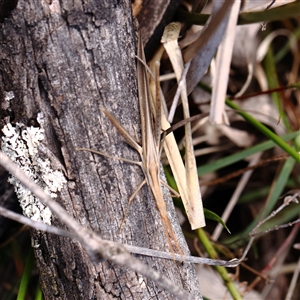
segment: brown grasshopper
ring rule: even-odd
[[[149,85],[145,66],[146,64],[141,37],[139,37],[138,49],[137,72],[138,91],[139,97],[141,123],[142,137],[142,145],[139,145],[129,134],[120,123],[116,120],[114,116],[104,108],[101,109],[130,146],[136,150],[141,155],[141,162],[134,162],[121,158],[113,158],[137,164],[141,167],[145,175],[145,179],[139,186],[134,194],[130,197],[128,207],[132,200],[146,182],[150,189],[155,200],[156,206],[160,214],[163,227],[171,252],[174,253],[174,249],[172,245],[170,237],[172,238],[175,244],[175,247],[180,254],[183,255],[182,251],[179,245],[167,213],[167,210],[160,183],[159,169],[160,163],[160,141],[161,137],[160,116],[161,104],[158,96],[155,110],[156,114],[155,118],[156,122],[152,119],[151,112],[149,94]],[[78,148],[75,150],[80,150],[89,151],[96,154],[112,157],[102,152],[84,148]],[[127,210],[124,216],[126,217]]]

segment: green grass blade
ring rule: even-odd
[[[300,212],[300,205],[295,203],[293,203],[286,207],[280,212],[275,216],[269,220],[261,226],[259,231],[264,231],[270,229],[272,229],[279,225],[285,224],[291,221],[292,220],[297,219],[298,216]]]
[[[232,233],[230,231],[223,220],[215,213],[209,210],[204,208],[204,214],[206,219],[209,219],[217,222],[221,224],[228,232],[228,233]]]
[[[266,136],[281,148],[288,154],[293,158],[294,158],[296,162],[300,163],[300,154],[294,149],[285,142],[277,135],[274,133],[264,125],[258,121],[253,117],[249,114],[245,112],[242,112],[240,107],[228,99],[226,99],[226,104],[233,109],[237,110],[238,112],[237,113],[239,114],[247,121],[255,127],[262,133]]]
[[[33,265],[34,265],[34,259],[33,250],[31,249],[26,260],[25,268],[23,273],[21,281],[17,298],[17,300],[24,300],[26,296],[26,293]]]
[[[249,224],[247,228],[240,233],[231,237],[230,237],[223,241],[225,243],[234,243],[239,239],[247,237],[250,232],[258,223],[261,220],[267,216],[273,211],[276,204],[279,198],[282,194],[292,171],[294,167],[296,162],[292,158],[288,158],[285,162],[278,177],[274,181],[270,190],[269,196],[264,210],[263,209],[254,220]]]
[[[282,20],[291,18],[295,17],[299,17],[300,6],[300,2],[298,1],[290,3],[266,10],[253,12],[249,12],[241,13],[238,20],[238,24],[241,25],[249,24],[254,23],[269,22],[277,20]]]
[[[36,293],[35,300],[42,300],[43,299],[43,295],[42,291],[40,287],[40,285],[39,283],[37,289]]]
[[[226,101],[226,105],[233,109],[249,123],[253,126],[256,127],[259,131],[265,135],[281,148],[288,154],[292,157],[299,163],[300,163],[300,154],[286,143],[278,136],[269,129],[264,125],[249,114],[241,110],[241,108],[233,102],[227,98],[226,97],[225,103]],[[206,91],[210,93],[211,93],[211,88],[205,84],[201,82],[200,81],[198,85]]]
[[[239,152],[220,159],[218,160],[205,165],[198,168],[198,176],[201,176],[205,174],[210,173],[222,168],[230,165],[243,159],[256,153],[264,151],[270,149],[276,145],[273,141],[268,141],[261,143],[252,147],[248,149],[243,150]],[[297,131],[281,136],[282,141],[288,141],[295,138],[295,137],[300,136],[300,131]]]
[[[282,20],[300,16],[299,15],[300,7],[300,0],[295,2],[291,3],[267,10],[250,12],[240,13],[238,20],[238,25],[243,25],[255,23],[259,23],[268,22],[276,20]],[[196,25],[205,25],[210,15],[206,14],[191,13],[183,10],[178,10],[175,17],[176,21],[185,22]]]
[[[231,295],[233,299],[238,300],[242,300],[242,297],[238,290],[233,281],[232,276],[229,275],[225,267],[217,266],[215,267],[220,276],[222,277],[224,284],[227,288]],[[218,259],[218,256],[216,251],[207,236],[203,229],[197,229],[198,238],[202,243],[210,258],[214,259]]]
[[[295,165],[295,161],[291,158],[287,159],[283,166],[283,167],[277,179],[273,182],[271,190],[273,190],[266,207],[263,216],[264,218],[269,215],[274,208],[285,187],[292,171]]]

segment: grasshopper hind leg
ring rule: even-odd
[[[183,259],[183,253],[180,247],[174,232],[172,226],[172,225],[168,217],[166,216],[161,216],[161,218],[165,235],[166,236],[169,247],[169,248],[171,251],[174,259],[175,248],[177,251],[181,256]],[[173,246],[171,242],[171,238],[172,238],[175,244],[175,246]]]

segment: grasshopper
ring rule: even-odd
[[[173,239],[176,248],[180,255],[184,256],[179,245],[167,213],[167,210],[160,183],[159,169],[160,163],[160,145],[161,135],[160,118],[161,104],[158,96],[156,106],[154,109],[156,116],[152,119],[149,95],[149,85],[145,66],[146,64],[141,37],[139,36],[137,62],[137,76],[141,123],[142,137],[142,144],[140,145],[134,140],[124,128],[115,118],[111,113],[104,108],[101,109],[130,146],[138,152],[141,158],[141,162],[134,162],[126,159],[113,157],[114,158],[139,165],[142,169],[146,179],[141,183],[134,194],[130,197],[127,209],[128,209],[130,203],[145,183],[146,183],[150,189],[156,204],[156,207],[159,211],[164,231],[167,238],[168,244],[171,251],[174,255],[174,249],[170,237]],[[112,157],[102,152],[84,148],[77,148],[76,150],[88,151],[97,154]],[[157,121],[155,123],[153,119]]]

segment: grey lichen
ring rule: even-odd
[[[57,198],[57,192],[61,190],[66,181],[65,177],[61,171],[52,169],[50,163],[49,159],[43,159],[39,157],[38,147],[40,143],[44,138],[44,131],[42,128],[34,127],[27,127],[21,123],[17,123],[14,126],[9,123],[2,130],[3,134],[1,147],[3,152],[14,162],[33,180],[40,186],[53,198]],[[51,224],[51,212],[49,208],[44,206],[33,194],[18,181],[15,177],[11,176],[8,181],[13,184],[24,215],[34,220],[43,222],[47,224]]]

